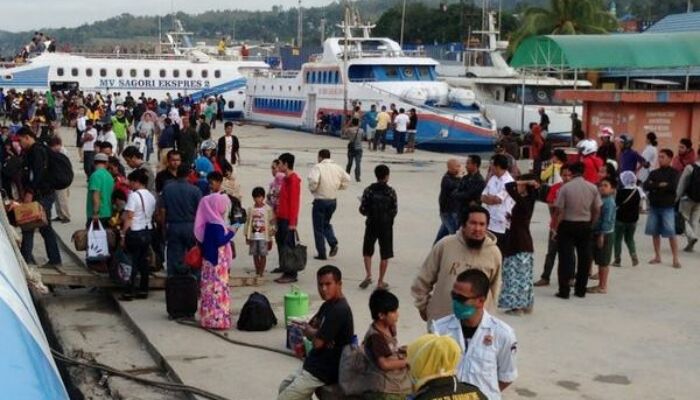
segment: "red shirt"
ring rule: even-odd
[[[581,160],[584,165],[584,169],[583,178],[587,181],[594,184],[598,183],[600,179],[599,174],[599,169],[603,166],[603,162],[596,154],[590,154],[592,155],[583,156]]]
[[[552,207],[556,200],[559,191],[563,185],[563,182],[559,182],[551,186],[548,192],[545,200],[550,207]],[[550,218],[550,222],[549,226],[550,228],[554,228],[554,218]],[[550,213],[551,215],[551,210]]]
[[[289,220],[289,226],[297,226],[300,205],[301,187],[301,179],[298,174],[292,172],[292,174],[284,178],[280,191],[276,214],[277,218]]]

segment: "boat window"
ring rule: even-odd
[[[116,76],[118,77],[122,77],[123,75],[123,70],[121,68],[117,68],[119,69],[116,69]]]
[[[207,78],[208,76],[208,70],[203,69],[201,72],[201,77],[203,78]]]
[[[298,86],[298,91],[301,91],[302,87],[303,86]]]
[[[305,74],[305,77],[306,83],[310,83],[310,79],[311,73],[307,71]]]
[[[334,83],[337,84],[340,82],[339,75],[339,71],[335,70],[337,71],[334,71]]]
[[[105,68],[101,68],[99,72],[99,73],[101,77],[105,77],[107,74],[107,70]]]
[[[384,70],[385,74],[387,80],[397,80],[399,79],[399,75],[398,68],[395,66],[385,66]]]
[[[283,87],[281,84],[279,87],[280,92],[281,91],[283,91]]]
[[[271,91],[274,91],[274,85],[271,85]]]
[[[187,69],[186,72],[186,77],[188,78],[192,78],[193,74],[192,70],[191,69]]]
[[[215,70],[214,73],[214,77],[216,78],[220,78],[221,76],[221,71],[219,70]]]
[[[430,67],[428,66],[418,66],[417,69],[421,80],[432,80],[432,77],[430,71]]]
[[[292,86],[290,86],[292,85],[288,86],[288,91],[290,91],[291,93],[292,89]]]
[[[165,69],[161,69],[159,72],[159,75],[161,78],[165,78],[166,76],[166,71]]]
[[[144,69],[143,74],[143,75],[145,78],[149,78],[150,76],[150,69]]]
[[[137,70],[135,69],[130,69],[130,77],[134,78],[137,77]]]
[[[377,78],[373,70],[373,66],[369,65],[353,65],[349,67],[348,76],[351,82],[375,81]]]
[[[233,109],[235,106],[235,102],[233,101],[229,101],[228,104],[228,108]]]
[[[76,76],[78,76],[78,69],[76,68],[72,68],[71,71],[71,75],[75,77]]]
[[[64,68],[57,68],[57,75],[59,76],[63,76],[64,74]]]
[[[174,69],[172,74],[174,78],[178,78],[180,74],[180,71],[178,69]]]
[[[327,71],[322,71],[321,74],[321,82],[322,84],[326,84],[327,82]]]
[[[409,67],[404,67],[402,71],[403,73],[404,78],[407,80],[413,80],[414,76],[414,68],[411,66],[407,66]]]
[[[88,68],[85,70],[85,74],[87,77],[91,77],[93,75],[93,71],[92,68]]]

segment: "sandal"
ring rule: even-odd
[[[376,289],[387,290],[388,290],[389,286],[389,284],[385,282],[378,284]]]
[[[678,262],[672,264],[673,268],[678,269],[680,269],[682,267],[680,263]]]
[[[588,293],[597,294],[606,294],[607,292],[607,290],[602,288],[598,286],[594,286],[596,287],[591,287],[587,288],[586,292]]]
[[[661,260],[659,259],[652,259],[650,260],[649,260],[648,264],[654,265],[655,264],[660,264],[661,262]]]
[[[366,278],[359,284],[359,288],[364,289],[365,289],[372,283],[372,279],[370,278]]]

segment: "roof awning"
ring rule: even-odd
[[[634,82],[636,82],[650,85],[655,86],[677,86],[681,84],[678,82],[668,80],[658,79],[633,79]]]
[[[700,66],[700,32],[682,32],[677,33],[590,35],[551,35],[531,37],[523,41],[517,49],[511,61],[511,66],[515,68],[559,69],[581,69],[585,70],[615,68],[684,68],[692,66]]]

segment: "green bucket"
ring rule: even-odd
[[[291,291],[284,296],[285,324],[288,324],[291,318],[306,318],[309,313],[309,296],[298,288],[297,286],[292,286]]]

